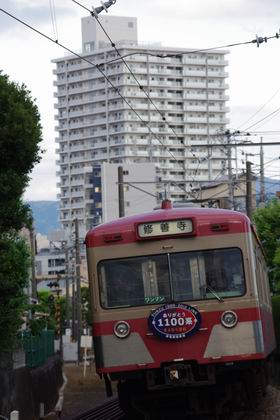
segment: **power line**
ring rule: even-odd
[[[187,52],[181,52],[169,54],[155,54],[149,53],[148,55],[154,56],[162,58],[173,58],[180,57],[183,55],[209,51],[214,50],[233,47],[238,46],[256,43],[258,48],[261,43],[267,43],[268,40],[276,38],[277,40],[279,37],[279,33],[277,33],[273,36],[265,37],[260,37],[256,34],[256,38],[250,41],[241,42],[229,44],[221,46],[214,47],[201,49],[191,50]],[[100,64],[108,64],[117,61],[122,60],[125,58],[138,54],[145,54],[147,53],[133,52],[134,53],[129,53],[123,56],[118,53],[119,57],[102,63]],[[71,0],[75,3],[85,10],[86,10],[94,17],[98,20],[98,17],[94,10],[91,10],[76,0]],[[108,35],[106,34],[111,43],[112,43]]]
[[[177,139],[182,143],[184,142],[177,136],[177,134],[173,128],[168,122],[163,114],[140,83],[134,73],[130,68],[124,59],[126,57],[130,56],[136,53],[131,53],[127,55],[123,56],[120,53],[117,47],[115,42],[113,42],[110,36],[98,18],[97,14],[94,10],[92,11],[76,0],[71,0],[75,3],[81,7],[86,10],[94,17],[101,28],[114,49],[119,57],[119,59],[123,62],[138,85],[140,90],[142,90],[155,109],[159,114],[163,121],[166,121],[167,125],[172,131]],[[261,42],[267,42],[268,39],[280,37],[277,32],[276,35],[270,38],[264,37],[264,38],[256,36],[255,40],[245,42],[232,44],[224,46],[217,48],[224,48],[251,43],[257,43],[257,47]],[[204,49],[202,50],[197,50],[181,54],[169,54],[164,56],[164,58],[169,57],[182,57],[182,55],[196,52],[200,51],[207,51],[211,49]],[[195,176],[198,171],[201,162],[198,158],[198,165],[195,171],[194,177]],[[116,61],[116,59],[110,60],[110,62]],[[182,165],[184,172],[185,170],[184,164]],[[101,64],[108,64],[108,61]],[[194,182],[194,178],[192,176]]]
[[[273,115],[273,117],[277,115],[280,111],[280,107],[278,108],[274,111],[270,113],[257,122],[246,128],[244,131],[248,131],[248,130],[256,125],[257,125],[269,117]]]
[[[265,104],[260,107],[256,112],[243,123],[237,128],[239,129],[244,125],[250,121],[252,119],[261,111],[262,111],[267,104],[279,93],[280,89],[280,87],[265,103]]]
[[[157,112],[160,116],[163,122],[166,122],[168,126],[171,130],[175,136],[177,140],[181,142],[184,145],[183,141],[177,134],[171,125],[169,124],[164,115],[160,110],[148,93],[141,84],[135,74],[131,69],[130,67],[121,55],[120,52],[116,46],[116,43],[112,40],[110,36],[98,18],[98,15],[75,0],[71,0],[89,12],[95,19],[110,42],[112,47],[120,58],[137,84],[139,88],[145,95],[148,100],[153,106]],[[185,173],[185,168],[184,164],[181,164],[182,168]],[[168,147],[166,145],[165,147],[169,153],[171,153]],[[179,161],[175,158],[176,162],[180,165]],[[188,193],[184,187],[184,192],[188,194]]]
[[[83,60],[97,69],[103,76],[108,82],[115,91],[120,97],[128,106],[135,114],[153,136],[163,147],[167,148],[167,147],[150,127],[149,125],[131,105],[127,99],[123,96],[118,88],[113,84],[109,78],[101,68],[97,65],[85,57],[75,52],[69,48],[65,46],[56,40],[54,40],[50,37],[45,34],[32,26],[1,8],[0,7],[0,11],[1,11],[15,20],[47,39],[52,42],[58,45],[75,56]],[[176,157],[171,151],[167,149],[167,151],[171,156],[182,168],[185,172],[184,166],[178,161]],[[187,194],[190,194],[184,189],[183,191]]]
[[[54,9],[53,1],[51,0],[49,0],[49,3],[51,16],[53,31],[55,39],[57,39],[58,38],[56,28],[55,22]]]
[[[168,148],[161,140],[153,131],[147,123],[131,105],[127,99],[123,96],[118,88],[117,88],[100,68],[100,64],[96,64],[91,61],[85,57],[75,52],[69,48],[55,40],[45,34],[27,23],[8,12],[2,8],[0,8],[1,11],[12,18],[45,38],[54,43],[58,45],[73,55],[85,61],[91,65],[97,68],[98,70],[108,82],[113,89],[135,114],[143,124],[158,142],[165,148]],[[226,46],[220,47],[216,47],[214,49],[228,47],[245,44],[266,42],[265,40],[261,41],[257,37],[257,39],[249,42],[232,44]],[[189,54],[193,52],[200,52],[209,50],[213,50],[214,48],[209,48],[205,49],[197,50],[183,53],[184,54]],[[181,166],[181,164],[171,151],[167,149],[168,152],[175,161]],[[205,145],[197,144],[199,145],[186,146],[184,147],[192,149],[195,147],[201,147]],[[279,36],[277,33],[275,36],[265,39],[278,38]],[[176,56],[182,56],[182,53],[175,55]],[[207,148],[208,147],[213,145],[206,144]],[[182,169],[185,171],[184,165],[182,165]],[[182,190],[188,194],[188,192],[184,189]],[[179,184],[179,188],[181,188]],[[221,146],[224,147],[225,145]]]
[[[275,141],[277,142],[273,142],[259,143],[261,142],[254,143],[250,142],[246,142],[223,144],[223,147],[254,147],[263,145],[264,146],[269,146],[280,145],[280,141]],[[216,147],[221,147],[221,145],[213,144],[207,144],[203,143],[205,144],[194,144],[191,146],[185,146],[188,147],[207,147],[211,148]]]

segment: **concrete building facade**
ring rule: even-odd
[[[139,45],[137,38],[137,19],[128,17],[100,16],[100,20],[116,44],[121,55],[125,57],[126,64],[121,61],[93,17],[82,18],[82,37],[83,51],[82,55],[87,61],[73,55],[53,60],[56,66],[54,70],[57,102],[54,106],[57,110],[57,149],[59,170],[57,174],[59,178],[60,220],[64,229],[69,229],[73,218],[79,218],[81,235],[95,223],[99,215],[94,206],[94,167],[102,163],[125,164],[154,163],[156,172],[154,181],[160,184],[162,193],[165,185],[169,185],[170,197],[176,200],[185,199],[197,182],[214,179],[225,170],[225,153],[222,148],[213,148],[212,155],[207,147],[200,147],[199,144],[220,143],[227,124],[227,68],[226,51],[216,50],[205,52],[193,52],[189,49],[178,49],[156,46]],[[100,64],[99,69],[93,64]]]
[[[156,177],[156,169],[154,164],[150,163],[140,163],[135,165],[127,164],[122,164],[123,173],[124,207],[125,216],[129,216],[151,210],[157,205],[158,187],[155,181]],[[94,187],[93,198],[93,211],[96,216],[94,220],[94,224],[111,221],[119,217],[118,175],[119,164],[113,164],[103,163],[94,167],[94,174],[93,183]]]

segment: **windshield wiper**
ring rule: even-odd
[[[206,285],[206,290],[209,290],[216,298],[219,302],[223,302],[224,300],[217,294],[218,293],[214,291],[216,290],[214,290],[208,285]]]

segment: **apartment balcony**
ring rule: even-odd
[[[56,164],[59,165],[67,165],[75,163],[86,162],[91,160],[92,158],[89,156],[81,156],[77,157],[69,157],[63,161],[56,161]]]
[[[71,209],[76,210],[78,209],[83,210],[84,208],[84,200],[78,203],[71,203]]]
[[[230,109],[229,107],[220,106],[222,107],[214,106],[209,106],[209,112],[225,113],[227,113],[231,110]]]
[[[64,194],[60,193],[62,194],[57,194],[57,198],[61,199],[59,200],[64,199],[70,199],[70,197],[71,197],[69,192],[67,193],[62,193]]]
[[[219,66],[227,66],[229,65],[229,61],[228,60],[220,59],[218,60],[208,59],[208,65]]]
[[[178,159],[185,159],[185,155],[182,153],[173,152],[161,151],[153,151],[152,154],[153,157],[166,158],[172,158],[172,157],[173,156]],[[171,157],[171,153],[172,153],[172,155]]]
[[[209,124],[229,124],[230,120],[229,118],[209,118]]]
[[[219,95],[215,94],[211,94],[210,91],[208,97],[209,101],[215,100],[216,101],[227,101],[229,100],[229,96],[224,94]]]
[[[56,176],[59,177],[68,177],[69,175],[69,171],[65,170],[59,170],[61,171],[56,171]]]
[[[159,162],[159,167],[162,169],[174,171],[183,172],[185,171],[183,162],[182,164],[165,162]],[[171,155],[170,158],[171,160]]]
[[[192,112],[190,111],[197,112],[207,112],[207,106],[205,106],[207,105],[203,106],[199,105],[201,106],[187,105],[189,104],[185,102],[184,107],[184,111]]]
[[[65,101],[61,102],[58,102],[54,103],[54,107],[55,109],[64,108],[66,109],[68,105],[69,104]]]
[[[184,55],[183,59],[183,63],[185,64],[194,65],[205,65],[206,63],[206,62],[205,58],[196,58],[198,59],[189,58],[188,55]]]
[[[206,116],[204,117],[189,117],[187,116],[185,120],[185,122],[190,124],[193,123],[198,124],[202,123],[203,124],[207,124],[208,122],[208,120]]]
[[[124,156],[128,156],[145,157],[149,157],[150,155],[149,151],[145,151],[137,150],[134,151],[130,150],[126,150],[119,155]]]
[[[66,73],[66,66],[64,66],[60,68],[56,67],[56,68],[52,70],[52,74],[55,75]]]
[[[84,172],[84,168],[74,168],[70,169],[69,167],[69,173],[70,177],[72,175],[80,175],[82,176]]]
[[[74,134],[70,133],[72,134],[67,137],[67,141],[70,142],[76,140],[84,140],[90,138],[91,138],[97,133],[84,133]],[[65,139],[62,140],[65,141]]]
[[[206,77],[206,69],[202,70],[189,70],[186,68],[184,68],[184,76],[193,76],[202,77]]]
[[[77,180],[72,180],[71,183],[71,187],[77,186],[81,186],[84,187],[84,178],[82,175],[81,179]],[[69,189],[70,187],[70,182],[69,184]]]
[[[184,85],[185,88],[189,88],[202,89],[206,89],[207,85],[206,82],[185,82]]]
[[[162,107],[162,111],[165,111],[166,110],[170,112],[170,111],[173,112],[183,112],[183,104],[182,106],[166,105]]]
[[[208,133],[207,134],[207,129],[205,128],[187,128],[186,126],[186,134],[191,135],[207,135]]]
[[[92,161],[97,161],[102,160],[106,161],[110,158],[109,157],[107,153],[104,153],[100,154],[96,154],[92,159]]]
[[[73,145],[73,143],[71,143],[69,144],[68,153],[75,152],[80,152],[93,149],[94,146],[92,145]]]
[[[208,74],[208,78],[214,77],[221,78],[228,78],[229,74],[228,72],[220,71],[211,71],[209,68]]]
[[[66,211],[71,209],[71,205],[70,203],[66,204],[60,203],[59,208],[61,211]]]
[[[208,90],[225,90],[229,88],[229,85],[227,84],[213,83],[209,83],[208,86]]]
[[[187,93],[185,92],[184,98],[188,100],[198,100],[202,101],[203,100],[205,101],[207,98],[206,92],[202,94],[198,94],[194,92],[192,93]]]

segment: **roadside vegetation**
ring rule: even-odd
[[[254,214],[254,221],[256,225],[258,235],[264,249],[267,262],[270,285],[272,296],[272,305],[278,353],[280,353],[280,199],[275,198],[268,202],[264,208],[257,209]]]
[[[30,178],[30,174],[36,163],[40,161],[42,152],[40,146],[42,135],[39,112],[35,103],[26,87],[10,81],[9,77],[0,72],[0,154],[1,158],[0,171],[0,301],[0,351],[12,349],[16,339],[17,332],[22,322],[22,314],[26,308],[26,292],[28,285],[30,265],[30,254],[29,247],[20,231],[31,226],[32,219],[29,207],[23,203],[22,196]]]

